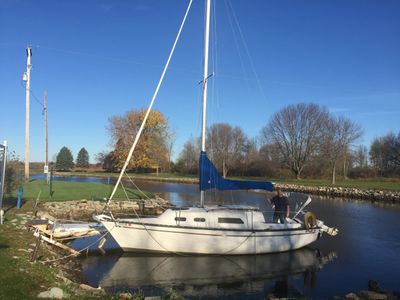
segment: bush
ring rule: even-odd
[[[351,169],[348,173],[348,177],[353,179],[357,179],[362,178],[362,179],[369,178],[374,178],[378,175],[376,170],[371,168],[364,167],[364,168],[359,167]]]
[[[10,197],[13,192],[21,185],[22,185],[22,180],[23,179],[18,176],[17,167],[18,161],[8,161],[7,164],[5,172],[4,193],[5,196]]]

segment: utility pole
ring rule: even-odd
[[[44,94],[44,107],[43,114],[44,112],[45,138],[45,158],[44,173],[46,176],[46,183],[49,184],[49,177],[48,158],[48,123],[47,104],[47,91],[45,91]]]
[[[7,157],[7,141],[4,141],[3,145],[0,145],[0,153],[2,153],[2,162],[0,166],[1,173],[0,182],[0,224],[3,224],[4,215],[3,204],[4,187],[5,183],[5,176]]]
[[[32,50],[30,46],[28,46],[26,50],[27,56],[27,68],[25,74],[24,72],[23,80],[26,81],[26,125],[25,146],[25,169],[24,176],[25,180],[29,180],[29,168],[30,158],[29,139],[30,111],[30,71],[32,67],[31,62]]]

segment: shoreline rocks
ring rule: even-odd
[[[354,188],[332,187],[305,186],[302,185],[286,184],[276,184],[284,191],[297,192],[334,198],[338,198],[340,197],[345,198],[365,200],[373,201],[379,201],[393,203],[400,203],[400,192],[390,191],[382,191],[371,189],[367,190],[363,190]]]
[[[45,202],[40,204],[40,206],[36,216],[54,221],[54,219],[67,219],[71,220],[75,219],[86,220],[90,220],[94,214],[100,214],[103,210],[106,204],[104,201],[88,200],[82,199],[84,200],[63,201]],[[109,209],[117,216],[119,215],[137,213],[141,215],[156,215],[161,214],[163,210],[172,206],[169,202],[157,196],[155,199],[151,199],[127,201],[122,201],[114,200],[109,202]]]

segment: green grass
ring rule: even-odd
[[[199,175],[188,174],[166,173],[162,173],[160,172],[159,174],[155,173],[129,173],[127,174],[133,177],[137,176],[140,177],[146,177],[173,178],[182,179],[190,178],[197,179]],[[92,175],[98,177],[118,177],[119,173],[112,172],[98,171],[92,171],[88,170],[90,171],[82,171],[60,172],[56,172],[56,176],[57,175],[75,176],[73,175],[80,176],[78,175],[88,176]]]
[[[34,181],[25,182],[23,186],[23,200],[36,199],[40,191],[40,201],[57,201],[78,200],[85,199],[89,200],[94,199],[94,200],[103,199],[109,197],[114,186],[100,183],[85,183],[77,182],[53,181],[52,186],[52,194],[50,197],[50,186],[45,184],[45,182],[40,180],[32,180]],[[137,190],[127,188],[126,190],[130,199],[139,199],[145,196]],[[126,199],[126,195],[121,187],[119,187],[113,199]],[[17,191],[12,194],[12,198],[17,198]],[[152,194],[146,192],[146,196],[152,197]]]
[[[43,290],[40,285],[49,286],[56,280],[53,272],[49,272],[48,268],[41,264],[29,264],[29,253],[18,251],[18,249],[27,249],[29,244],[35,242],[32,236],[18,230],[9,225],[0,225],[0,263],[1,267],[0,278],[0,299],[35,299],[39,291]]]
[[[90,300],[93,299],[119,299],[113,295],[99,296],[93,295],[89,293],[77,293],[77,287],[66,283],[56,275],[62,269],[65,276],[65,269],[61,268],[70,260],[69,259],[58,261],[56,265],[42,263],[48,258],[51,259],[57,258],[69,254],[65,252],[61,252],[57,255],[54,248],[50,251],[42,244],[39,249],[36,263],[30,263],[31,255],[30,251],[34,250],[37,239],[33,236],[32,232],[20,227],[21,222],[28,213],[33,214],[34,208],[34,201],[28,201],[23,205],[21,209],[5,206],[6,211],[4,224],[0,225],[0,299],[14,300],[27,299],[25,300],[37,299],[37,295],[41,292],[53,287],[60,287],[64,292],[70,296],[68,299]]]

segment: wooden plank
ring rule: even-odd
[[[60,248],[69,252],[75,256],[77,256],[81,253],[59,242],[49,238],[37,232],[38,233],[34,233],[34,235],[47,242]]]

